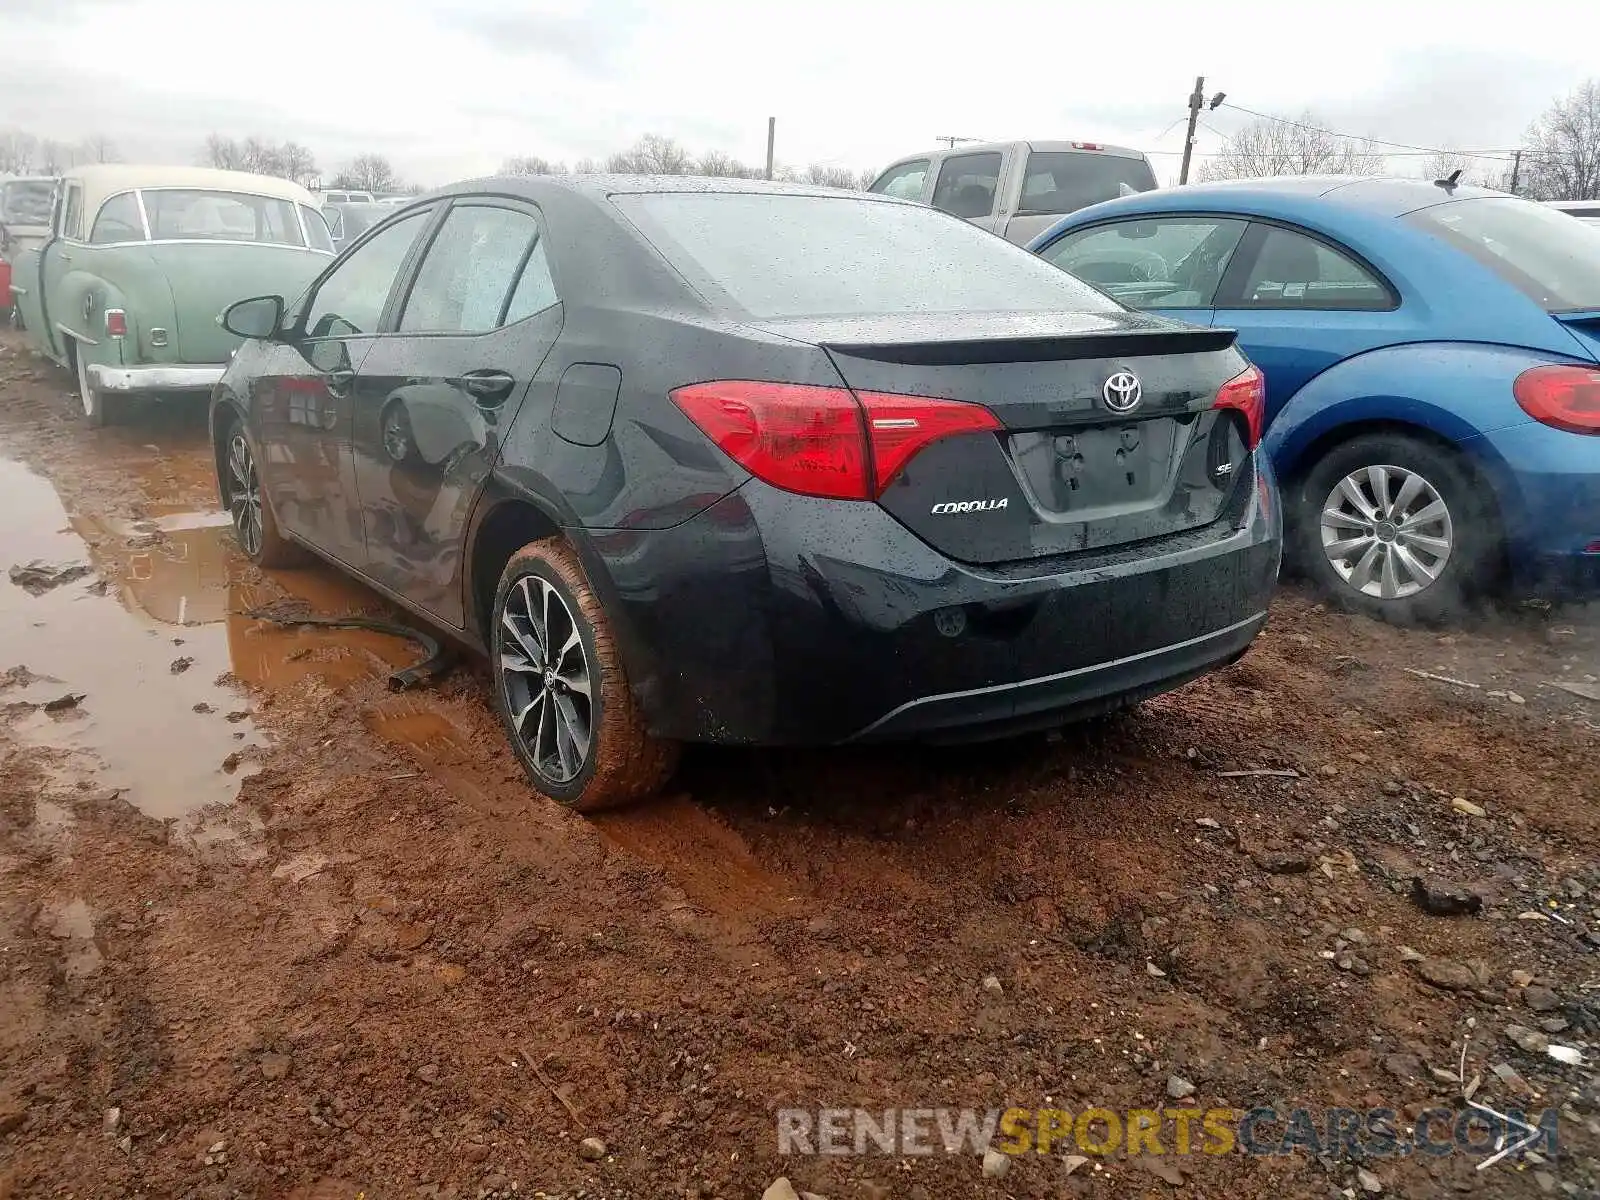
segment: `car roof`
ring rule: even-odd
[[[939,156],[946,157],[985,152],[1000,152],[1019,146],[1025,146],[1032,152],[1101,154],[1142,160],[1147,158],[1144,152],[1134,148],[1101,142],[1058,140],[1025,139],[1020,140],[973,143],[965,143],[952,147],[942,147],[896,157],[885,170],[891,169],[907,162]]]
[[[62,177],[81,183],[84,191],[84,212],[94,214],[105,200],[116,194],[138,188],[191,188],[201,190],[234,192],[288,200],[316,207],[316,203],[310,192],[291,181],[259,174],[202,167],[179,167],[154,165],[92,164],[68,169]]]
[[[1426,180],[1379,176],[1290,176],[1202,183],[1138,194],[1156,200],[1163,207],[1220,203],[1244,209],[1270,204],[1307,205],[1324,210],[1331,206],[1357,208],[1376,216],[1396,216],[1441,203],[1471,198],[1505,196],[1506,192],[1464,184],[1448,188]],[[1122,198],[1107,204],[1119,204],[1131,198]]]
[[[572,174],[568,175],[525,175],[484,177],[453,184],[434,192],[429,196],[453,195],[488,192],[537,198],[550,192],[577,193],[597,199],[620,194],[676,193],[785,195],[790,196],[848,197],[871,201],[885,201],[893,198],[825,186],[791,182],[679,175]]]

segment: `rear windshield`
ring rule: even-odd
[[[12,181],[0,186],[0,221],[18,225],[48,225],[50,221],[54,184],[48,180],[31,181]]]
[[[1025,171],[1018,215],[1063,214],[1123,195],[1152,190],[1156,187],[1156,181],[1147,160],[1093,151],[1030,152]]]
[[[257,242],[299,247],[305,245],[295,205],[291,200],[240,193],[186,189],[157,189],[143,191],[142,195],[152,238],[158,240],[205,240]]]
[[[702,291],[718,292],[753,317],[768,318],[909,313],[1033,311],[1118,311],[1117,303],[1036,256],[966,222],[921,205],[856,198],[734,193],[652,193],[617,195],[613,199],[677,270]]]
[[[1510,197],[1466,199],[1432,206],[1408,214],[1404,219],[1474,257],[1551,312],[1600,309],[1600,228],[1555,209]]]

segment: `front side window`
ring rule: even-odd
[[[497,328],[502,322],[508,296],[539,233],[537,221],[525,212],[484,205],[461,205],[451,210],[428,250],[405,305],[399,327],[402,332],[483,333]]]
[[[1022,311],[1121,312],[1119,304],[1018,246],[930,208],[860,197],[685,192],[618,195],[612,200],[679,272],[715,303],[720,295],[735,312],[759,318]]]
[[[923,159],[898,165],[888,170],[871,185],[868,191],[904,199],[920,200],[929,166],[929,160]]]
[[[933,206],[959,217],[971,219],[989,215],[994,209],[1002,158],[998,151],[946,157],[941,166],[932,199]]]
[[[1348,310],[1380,310],[1395,307],[1394,295],[1385,283],[1350,256],[1306,234],[1275,226],[1263,226],[1262,240],[1240,290],[1237,306],[1246,308]]]
[[[102,205],[91,230],[90,241],[96,244],[104,244],[144,240],[143,222],[140,215],[137,197],[134,193],[124,193],[109,199]]]
[[[1041,256],[1134,308],[1209,308],[1213,304],[1220,281],[1246,229],[1247,221],[1232,218],[1187,216],[1181,217],[1146,217],[1073,231],[1043,249]]]
[[[409,215],[382,230],[338,262],[316,290],[307,307],[302,323],[307,337],[376,332],[389,295],[407,255],[430,214],[425,210]]]
[[[1486,197],[1443,203],[1410,213],[1405,220],[1473,257],[1547,310],[1555,312],[1600,308],[1600,227],[1551,208],[1510,197]]]
[[[305,244],[292,200],[246,194],[194,189],[145,189],[142,194],[153,240],[202,240],[255,242],[298,247]]]
[[[331,253],[333,248],[329,227],[319,211],[301,204],[300,213],[305,227],[310,248]]]
[[[1063,214],[1106,200],[1155,189],[1156,182],[1148,160],[1098,151],[1084,150],[1061,152],[1030,152],[1025,170],[1018,215]]]

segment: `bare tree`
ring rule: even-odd
[[[32,173],[39,154],[39,140],[33,135],[17,129],[0,131],[0,174],[26,175]]]
[[[805,180],[809,183],[855,191],[857,187],[857,175],[851,168],[813,164],[806,171]]]
[[[332,186],[336,187],[381,192],[395,191],[400,187],[400,181],[387,157],[374,153],[358,155],[336,178]]]
[[[1588,200],[1600,198],[1600,79],[1591,79],[1564,98],[1553,103],[1531,126],[1527,135],[1527,186],[1524,193],[1538,199]]]
[[[40,171],[47,175],[59,175],[74,162],[69,149],[61,143],[51,139],[44,139],[39,142],[37,160]]]
[[[504,160],[499,172],[504,175],[550,175],[567,173],[566,163],[550,161],[538,156],[514,156]]]
[[[656,134],[646,134],[630,149],[610,155],[605,166],[610,172],[650,175],[682,175],[690,172],[690,156],[687,150],[672,138]]]
[[[871,186],[877,179],[880,172],[876,169],[867,169],[860,172],[857,183],[858,190],[865,191],[869,190]]]
[[[201,164],[220,169],[242,169],[243,151],[239,143],[233,139],[224,137],[216,133],[209,134],[200,153]]]
[[[577,160],[573,167],[574,174],[594,174],[602,172],[604,164],[590,156]]]
[[[763,174],[761,170],[740,161],[723,151],[714,150],[703,153],[694,165],[693,173],[705,177],[743,179],[756,178]]]
[[[277,153],[279,172],[283,177],[303,186],[307,186],[314,181],[318,173],[315,159],[310,150],[294,141],[286,141],[278,147]]]
[[[87,138],[81,143],[76,156],[79,161],[89,163],[110,163],[119,161],[120,157],[114,143],[106,136],[96,134]]]
[[[1374,174],[1382,172],[1383,158],[1371,140],[1354,139],[1326,131],[1309,111],[1294,122],[1264,119],[1246,126],[1225,141],[1219,153],[1202,165],[1198,174],[1201,181],[1291,175],[1336,174]]]

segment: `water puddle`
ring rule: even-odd
[[[365,631],[285,628],[243,615],[281,598],[285,591],[324,613],[371,608],[372,594],[329,573],[310,570],[277,573],[269,583],[250,582],[228,532],[226,514],[177,505],[147,504],[148,520],[111,523],[68,514],[50,483],[16,462],[0,462],[0,672],[7,672],[6,702],[14,735],[29,743],[60,752],[67,762],[51,765],[65,775],[91,772],[147,815],[160,819],[184,817],[236,798],[240,781],[255,771],[267,739],[248,714],[249,702],[234,681],[277,690],[314,673],[338,688],[412,661],[416,648],[401,640]],[[104,579],[88,575],[33,594],[3,578],[10,565],[36,561],[55,567],[89,563],[92,543]],[[200,842],[228,836],[223,827],[196,826]]]

